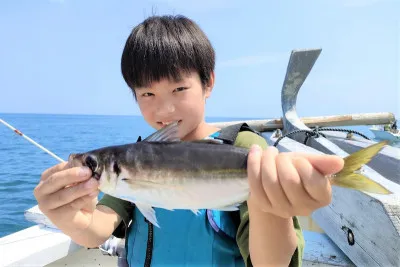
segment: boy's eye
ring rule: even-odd
[[[153,93],[145,92],[147,93],[143,93],[142,96],[144,97],[148,97],[154,95]]]
[[[187,89],[187,87],[179,87],[175,89],[174,92],[178,92],[183,91]]]

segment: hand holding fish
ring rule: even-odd
[[[97,203],[98,183],[95,179],[91,178],[91,173],[90,169],[86,167],[82,168],[71,168],[67,163],[61,163],[44,171],[39,182],[34,191],[34,195],[38,202],[38,206],[43,213],[58,227],[68,232],[71,231],[84,230],[89,226],[92,219],[92,215]]]
[[[344,161],[341,157],[330,155],[319,155],[295,153],[279,153],[275,147],[269,147],[263,152],[259,146],[254,146],[250,151],[247,165],[250,190],[250,196],[247,204],[256,206],[263,211],[285,218],[289,218],[295,216],[306,216],[311,214],[314,210],[328,205],[331,201],[331,184],[329,179],[325,177],[338,172],[343,168]]]
[[[263,152],[258,146],[252,147],[249,154],[247,164],[250,196],[248,201],[249,205],[256,206],[263,211],[270,213],[283,218],[287,218],[295,216],[307,216],[317,209],[328,205],[331,201],[331,185],[360,190],[366,192],[380,194],[390,194],[391,192],[381,185],[372,180],[367,177],[360,171],[363,165],[367,164],[388,142],[382,141],[358,151],[344,158],[333,155],[324,155],[306,154],[293,152],[287,153],[279,153],[275,147],[270,147]]]
[[[307,216],[316,210],[330,204],[332,196],[332,185],[356,189],[371,193],[390,194],[387,189],[363,175],[361,168],[375,156],[386,143],[381,142],[358,151],[344,158],[332,155],[326,155],[306,154],[293,152],[285,153],[279,153],[275,147],[269,147],[263,151],[258,146],[254,146],[249,150],[247,165],[247,177],[249,185],[249,197],[247,201],[249,214],[249,249],[253,265],[272,266],[288,266],[298,245],[298,238],[293,226],[295,216]]]

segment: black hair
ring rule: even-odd
[[[196,23],[185,17],[180,15],[174,16],[166,15],[164,16],[152,16],[148,18],[134,28],[128,38],[123,51],[121,61],[121,68],[122,74],[126,82],[134,93],[134,88],[148,86],[155,81],[159,81],[164,78],[172,79],[176,81],[180,80],[182,74],[186,72],[196,71],[199,75],[203,87],[209,82],[211,74],[214,70],[215,66],[215,52],[210,42],[204,33]]]

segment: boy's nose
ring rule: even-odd
[[[163,115],[168,115],[174,112],[175,111],[175,107],[173,103],[161,103],[157,109],[158,115],[165,116]]]

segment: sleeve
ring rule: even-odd
[[[243,203],[240,207],[240,221],[236,236],[236,240],[241,254],[244,260],[246,267],[251,267],[252,265],[250,257],[249,248],[249,215],[248,210],[247,203]],[[301,266],[302,262],[303,252],[305,243],[302,231],[297,217],[293,217],[293,222],[297,237],[297,247],[293,255],[289,266]],[[260,136],[256,134],[251,132],[246,131],[239,133],[235,143],[235,146],[250,148],[252,144],[259,144],[264,150],[268,145],[266,140]]]
[[[131,221],[133,216],[132,217],[134,206],[135,205],[130,202],[116,198],[107,194],[104,194],[104,195],[97,204],[97,205],[101,205],[106,206],[110,208],[116,212],[122,219],[122,221],[116,229],[114,230],[113,235],[116,237],[120,238],[124,238],[125,234],[125,230],[126,231],[130,221]]]

